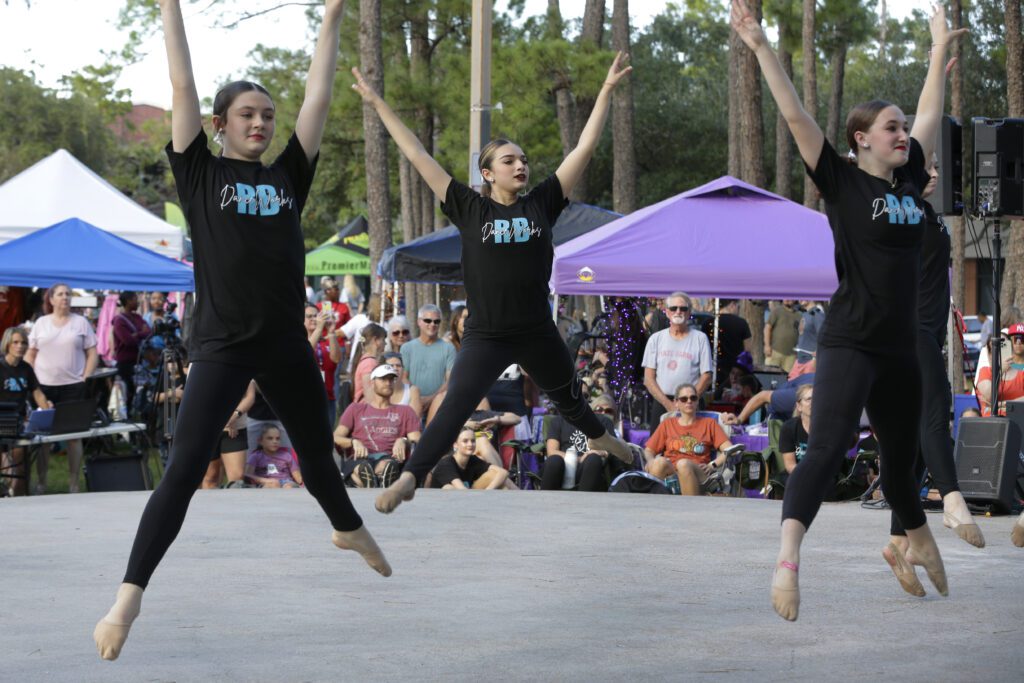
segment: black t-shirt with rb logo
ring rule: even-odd
[[[201,130],[183,153],[175,153],[169,143],[166,150],[192,238],[195,258],[196,300],[193,329],[190,335],[190,358],[257,366],[278,359],[291,357],[308,347],[303,319],[304,287],[304,244],[299,220],[315,172],[316,158],[311,164],[294,134],[283,151],[271,165],[215,156],[208,150],[206,133]]]
[[[819,339],[820,346],[849,347],[880,354],[913,353],[917,330],[921,248],[926,226],[924,203],[920,194],[928,181],[922,149],[918,141],[911,138],[908,163],[895,170],[893,183],[869,174],[839,156],[826,139],[814,171],[806,170],[825,200],[828,219],[834,235],[836,267],[839,285],[831,300],[830,310]]]
[[[484,197],[467,186],[453,179],[448,187],[442,210],[459,229],[461,237],[463,277],[467,294],[467,307],[470,312],[465,325],[467,330],[488,334],[526,331],[538,328],[550,321],[549,284],[553,256],[552,227],[567,203],[558,177],[553,174],[509,207]]]

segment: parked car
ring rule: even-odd
[[[976,315],[963,316],[964,324],[966,329],[964,333],[964,341],[968,348],[974,350],[980,350],[980,339],[982,324],[978,319]]]

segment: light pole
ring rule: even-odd
[[[472,0],[471,69],[471,95],[469,161],[469,184],[478,191],[482,184],[482,180],[478,167],[478,161],[481,148],[490,139],[491,93],[492,12],[492,0]]]

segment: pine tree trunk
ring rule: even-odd
[[[793,184],[792,180],[793,150],[791,135],[786,120],[780,111],[776,118],[776,147],[775,170],[775,193],[792,200]],[[793,75],[793,54],[784,48],[785,39],[780,35],[779,59],[786,74],[792,81]]]
[[[588,49],[601,50],[602,44],[606,5],[605,0],[586,0],[581,33],[579,40],[580,47],[584,50]],[[592,111],[596,97],[589,96],[585,97],[577,96],[573,140],[574,147]],[[589,189],[589,182],[590,172],[588,168],[583,174],[571,194],[572,199],[585,202],[590,200]]]
[[[763,187],[766,183],[764,160],[764,128],[762,116],[762,94],[760,69],[755,54],[744,45],[739,52],[739,62],[740,90],[739,97],[742,144],[740,171],[742,180],[758,187]],[[748,0],[748,5],[759,22],[762,16],[762,0]]]
[[[613,151],[614,155],[613,174],[613,209],[619,213],[628,214],[636,210],[636,184],[637,170],[634,135],[634,107],[631,75],[620,81],[613,94],[612,114]],[[612,34],[612,49],[629,55],[630,45],[630,36],[628,0],[614,0],[613,7]]]
[[[404,155],[400,155],[399,164],[399,174],[401,203],[400,207],[403,237],[403,242],[407,243],[415,239],[415,226],[413,220],[414,207],[413,190],[413,181],[414,171],[409,161]],[[403,287],[406,308],[415,308],[417,304],[415,292],[416,288],[414,283],[404,283]]]
[[[383,251],[391,245],[391,222],[389,188],[389,172],[387,160],[387,132],[372,106],[363,103],[364,148],[367,191],[367,214],[371,273],[375,273]],[[381,0],[360,0],[360,23],[359,40],[360,62],[363,75],[370,86],[379,93],[384,94],[384,68],[382,54],[381,27]],[[371,295],[379,300],[381,282],[379,278],[371,276]]]
[[[574,104],[569,76],[563,65],[553,65],[552,74],[552,92],[555,98],[558,125],[563,158],[571,152],[576,141]],[[548,6],[546,23],[545,38],[549,40],[560,40],[564,34],[564,27],[559,6],[559,0],[548,0]]]
[[[741,314],[748,323],[752,335],[751,339],[752,347],[751,354],[755,365],[760,366],[764,365],[764,323],[765,301],[743,300],[741,308]]]
[[[1024,48],[1022,42],[1021,0],[1004,0],[1005,22],[1007,90],[1008,115],[1015,118],[1024,116]],[[1019,322],[1013,307],[1024,308],[1024,240],[1021,236],[1021,232],[1024,228],[1024,221],[1011,221],[1010,229],[1002,231],[1008,238],[1006,242],[1001,303],[1004,321],[996,321],[1002,325]]]
[[[730,30],[728,76],[729,82],[728,99],[728,175],[740,178],[742,157],[741,150],[741,128],[739,94],[740,82],[740,61],[741,50],[747,49],[735,31]]]
[[[962,217],[954,216],[945,220],[951,231],[951,250],[952,272],[951,295],[955,306],[962,311],[964,307],[964,267],[965,251],[964,222]],[[960,63],[962,53],[960,41],[953,41],[951,57],[958,57],[958,63],[952,72],[951,95],[951,115],[963,123],[963,76],[965,64]],[[958,335],[954,334],[952,338],[953,342],[949,350],[952,361],[952,372],[950,382],[955,394],[964,391],[963,348]],[[962,0],[951,0],[951,25],[955,29],[963,26]]]
[[[818,111],[817,100],[816,55],[815,39],[816,35],[816,5],[815,0],[803,0],[802,45],[803,71],[803,106],[810,116],[816,120]],[[812,181],[804,174],[804,205],[811,208],[817,208],[817,196],[816,189]]]
[[[832,69],[832,77],[827,116],[826,137],[835,149],[839,149],[839,139],[840,121],[842,108],[847,52],[847,45],[844,41],[840,41],[831,55]]]

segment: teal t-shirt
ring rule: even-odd
[[[422,394],[429,395],[436,393],[445,382],[446,374],[452,368],[455,358],[456,350],[451,343],[440,339],[429,345],[424,344],[419,339],[415,339],[402,345],[401,352],[404,367],[409,374],[410,382],[419,388]]]

